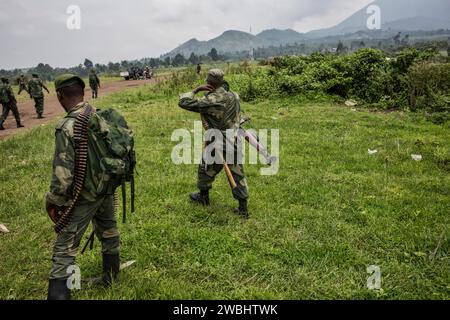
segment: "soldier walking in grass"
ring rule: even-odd
[[[32,74],[32,78],[28,83],[28,91],[30,95],[30,98],[34,99],[36,112],[38,117],[38,119],[43,119],[44,105],[44,96],[43,89],[44,89],[49,93],[50,93],[48,89],[44,84],[37,74]]]
[[[49,191],[46,196],[46,209],[49,216],[55,224],[55,230],[58,235],[54,246],[48,293],[48,300],[70,300],[70,291],[67,285],[68,268],[74,265],[81,240],[90,223],[93,222],[95,234],[102,244],[103,264],[103,276],[96,282],[107,287],[117,278],[120,268],[119,248],[120,237],[115,218],[115,192],[119,184],[123,186],[134,169],[135,160],[133,148],[134,144],[133,136],[122,116],[113,110],[97,111],[84,100],[85,83],[78,76],[66,74],[55,78],[55,87],[58,100],[68,114],[57,125],[52,177]]]
[[[17,81],[19,88],[18,95],[20,95],[22,91],[26,91],[28,94],[28,87],[27,89],[26,79],[24,75],[22,74],[17,80]]]
[[[91,69],[89,77],[89,84],[92,91],[92,98],[95,99],[98,97],[98,90],[100,87],[100,81],[94,69]]]
[[[0,130],[5,130],[3,124],[8,116],[10,111],[12,112],[16,120],[17,128],[25,127],[21,123],[20,115],[17,106],[17,102],[12,89],[7,78],[1,78],[0,91],[0,95],[1,103],[3,108],[2,115],[0,118]]]
[[[225,138],[226,131],[230,129],[235,130],[239,129],[240,117],[240,105],[239,96],[233,92],[227,92],[224,88],[224,74],[222,70],[218,69],[213,69],[208,72],[206,81],[207,85],[201,86],[188,93],[180,95],[179,106],[182,108],[189,111],[200,113],[207,129],[215,129],[220,131]],[[249,194],[243,165],[239,163],[235,163],[239,158],[237,140],[230,144],[234,148],[228,151],[234,154],[234,163],[227,163],[236,184],[232,191],[234,198],[239,201],[239,207],[236,211],[241,217],[248,218],[249,214],[247,205]],[[191,200],[206,206],[210,205],[209,191],[212,187],[216,177],[220,173],[224,167],[224,163],[207,164],[203,158],[203,163],[199,166],[198,173],[198,181],[197,185],[200,192],[191,194],[190,196]],[[224,150],[224,155],[223,159],[227,159],[226,155],[228,143],[225,140],[221,148],[216,148],[216,150]],[[203,98],[195,98],[196,94],[205,90],[207,93]]]

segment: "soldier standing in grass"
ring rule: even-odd
[[[119,250],[120,238],[115,219],[114,190],[105,193],[101,196],[95,195],[87,188],[87,178],[82,186],[81,197],[76,202],[67,226],[58,235],[53,250],[53,264],[50,275],[48,294],[48,300],[70,300],[70,291],[67,285],[68,273],[68,268],[74,264],[78,249],[83,236],[91,221],[94,223],[96,235],[102,243],[103,263],[103,275],[101,282],[105,285],[110,285],[117,276],[120,268]],[[53,163],[53,173],[49,192],[46,196],[46,209],[53,222],[58,223],[61,218],[59,213],[72,204],[74,188],[77,184],[75,174],[76,159],[74,134],[75,124],[80,114],[91,110],[91,106],[84,101],[84,93],[85,85],[82,79],[73,75],[67,74],[56,77],[55,84],[58,101],[67,112],[67,116],[56,125],[56,134],[55,153]],[[94,174],[97,180],[99,172],[93,172],[95,167],[94,159],[88,158],[87,167],[88,176]]]
[[[89,77],[89,84],[92,91],[92,98],[95,99],[98,97],[98,90],[100,87],[100,81],[94,69],[91,69]]]
[[[180,96],[179,105],[182,108],[189,111],[200,113],[204,121],[207,125],[209,129],[216,129],[221,131],[224,137],[226,136],[226,131],[230,129],[238,130],[240,118],[240,103],[238,95],[233,92],[227,92],[224,88],[224,72],[219,69],[213,69],[208,72],[206,81],[207,85],[199,87],[190,92]],[[198,185],[199,193],[194,193],[190,195],[191,200],[206,206],[210,205],[209,192],[217,175],[221,172],[224,166],[223,164],[218,164],[206,165],[204,158],[203,163],[199,166],[198,173]],[[249,217],[247,205],[249,195],[243,165],[238,163],[233,163],[229,166],[237,186],[232,192],[235,199],[239,201],[239,207],[236,211],[239,215],[245,218]],[[237,141],[235,141],[232,152],[234,153],[234,162],[238,159],[238,152]],[[195,98],[195,95],[202,91],[208,92],[205,96],[199,99]],[[222,149],[226,155],[226,142],[224,142]],[[224,159],[228,158],[224,155]]]
[[[44,89],[49,93],[50,93],[48,89],[44,84],[37,74],[32,74],[32,78],[28,83],[28,91],[30,95],[30,98],[34,99],[35,103],[35,107],[38,118],[39,119],[43,119],[44,105],[44,96],[43,89]]]
[[[18,95],[20,95],[22,91],[26,91],[28,94],[28,90],[26,82],[25,76],[22,74],[17,80],[19,88]]]
[[[6,120],[11,110],[16,120],[17,128],[25,127],[21,124],[20,115],[17,106],[17,102],[12,89],[7,78],[1,78],[0,95],[1,103],[3,107],[2,115],[0,118],[0,130],[6,130],[3,126],[4,121]]]

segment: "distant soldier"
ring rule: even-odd
[[[100,87],[100,81],[94,69],[92,69],[89,76],[89,84],[92,91],[92,98],[95,99],[98,97],[98,90]]]
[[[201,70],[202,68],[200,64],[201,63],[197,64],[197,69],[196,69],[198,76],[201,72]]]
[[[28,87],[27,89],[26,79],[24,75],[23,74],[18,78],[17,82],[19,87],[18,95],[20,95],[22,91],[26,91],[28,94]]]
[[[118,275],[120,266],[119,250],[120,240],[119,232],[116,225],[114,197],[115,190],[110,190],[107,183],[102,184],[110,191],[98,191],[96,185],[93,189],[92,181],[101,181],[99,169],[95,152],[88,147],[88,156],[83,156],[77,152],[83,148],[82,136],[76,131],[88,124],[77,121],[85,119],[97,111],[84,101],[84,93],[85,85],[82,79],[74,75],[66,74],[55,78],[55,86],[58,100],[67,113],[66,117],[59,122],[56,127],[55,155],[53,161],[53,173],[49,192],[46,196],[46,208],[50,218],[56,224],[60,223],[61,213],[73,205],[71,216],[66,225],[58,234],[53,250],[53,264],[50,274],[48,293],[48,300],[70,300],[70,291],[67,284],[67,280],[70,275],[68,270],[74,263],[81,240],[91,221],[93,221],[95,228],[95,232],[102,244],[103,262],[103,275],[101,282],[106,286],[110,285]],[[81,163],[76,161],[86,161],[84,172],[87,172],[85,177],[81,178],[77,177]],[[79,187],[80,192],[78,200],[74,200],[74,194]],[[84,183],[80,181],[76,178],[83,179]],[[96,175],[94,179],[89,175]]]
[[[28,83],[28,91],[30,95],[30,98],[34,99],[36,112],[38,116],[38,120],[39,119],[45,118],[43,117],[44,107],[44,96],[43,89],[44,89],[49,93],[50,93],[48,89],[44,84],[37,74],[32,74],[32,78]]]
[[[208,72],[207,80],[207,85],[199,87],[190,92],[180,96],[179,105],[183,109],[201,114],[203,120],[207,125],[209,129],[216,129],[221,131],[225,137],[228,129],[238,129],[240,121],[240,103],[238,95],[232,92],[227,92],[224,87],[224,74],[222,70],[214,69]],[[217,175],[220,173],[224,166],[223,164],[206,164],[205,158],[198,171],[198,187],[201,192],[191,194],[190,197],[192,201],[208,206],[210,203],[209,196],[209,192]],[[239,207],[236,211],[239,215],[245,218],[249,217],[247,205],[248,191],[243,165],[238,163],[228,163],[229,168],[236,183],[237,187],[233,189],[233,197],[239,201]],[[231,151],[234,155],[235,162],[239,158],[238,153],[237,141],[234,142],[233,150],[226,150],[228,143],[224,143],[222,149],[226,153]],[[196,100],[195,95],[202,91],[208,92],[205,97]],[[224,155],[224,159],[228,158]]]
[[[20,116],[19,112],[17,108],[17,102],[12,89],[7,78],[1,78],[0,92],[0,96],[1,102],[3,109],[2,115],[0,119],[0,130],[6,130],[3,126],[4,121],[6,120],[11,110],[16,120],[17,128],[24,127],[21,123]]]

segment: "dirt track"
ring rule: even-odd
[[[45,119],[37,119],[37,117],[34,106],[34,101],[30,100],[24,103],[19,103],[18,107],[21,117],[22,123],[26,128],[16,128],[16,123],[14,117],[11,112],[4,124],[6,130],[0,131],[0,140],[1,140],[34,127],[53,121],[56,118],[62,116],[65,112],[60,105],[54,92],[49,95],[45,95],[44,110],[44,115]],[[99,97],[105,96],[109,94],[129,88],[133,88],[156,82],[158,78],[150,80],[124,81],[117,81],[104,84],[99,91]],[[88,87],[85,93],[86,100],[90,101],[92,96],[91,91]]]

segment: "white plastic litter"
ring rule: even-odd
[[[3,233],[9,233],[9,231],[4,224],[0,224],[0,232]]]
[[[374,155],[378,153],[378,150],[370,150],[369,148],[368,153],[370,155]]]
[[[129,261],[125,263],[121,264],[120,269],[121,270],[128,268],[132,266],[136,263],[136,260],[131,260],[133,261]]]
[[[422,155],[413,155],[415,154],[411,155],[412,159],[415,161],[419,162],[423,160],[423,159]]]
[[[353,107],[357,106],[358,103],[354,100],[347,100],[346,102],[345,100],[345,105],[348,107]]]

